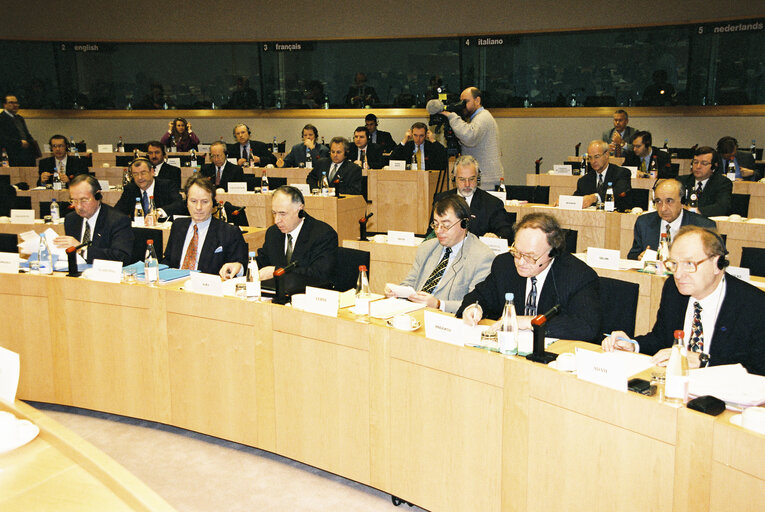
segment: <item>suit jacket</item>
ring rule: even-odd
[[[599,296],[599,283],[597,273],[583,262],[569,253],[564,253],[555,257],[537,301],[537,310],[541,313],[547,311],[555,305],[560,304],[561,312],[547,323],[547,336],[568,339],[595,342],[600,341],[601,312]],[[516,306],[521,309],[526,299],[526,278],[518,276],[513,257],[509,252],[495,257],[489,276],[465,297],[456,314],[459,318],[466,307],[477,302],[483,309],[484,317],[495,319],[500,318],[504,305],[506,292],[514,293]]]
[[[654,250],[658,249],[660,238],[661,219],[656,211],[641,215],[635,222],[633,244],[628,254],[628,259],[638,259],[638,257],[649,245]],[[703,216],[687,210],[683,210],[681,222],[681,226],[692,225],[715,229],[716,226],[715,222]]]
[[[677,172],[672,170],[671,161],[670,156],[664,151],[652,147],[651,160],[655,160],[659,179],[673,178],[677,178]],[[632,151],[630,150],[625,153],[625,158],[622,165],[626,167],[640,167],[641,159]],[[650,165],[646,170],[646,172],[650,172]]]
[[[427,140],[424,143],[424,148],[425,170],[447,170],[448,164],[448,158],[446,150],[440,142],[431,142]],[[408,163],[412,161],[412,157],[414,150],[414,142],[410,140],[404,145],[400,144],[396,146],[391,155],[390,159],[395,160],[403,160]]]
[[[87,263],[92,263],[94,259],[121,261],[129,265],[133,249],[134,236],[131,226],[130,218],[109,205],[101,203],[100,210],[91,237],[93,243],[87,250]],[[64,221],[65,235],[81,240],[84,219],[74,211],[67,214]]]
[[[297,262],[297,266],[290,275],[298,278],[304,289],[305,285],[326,287],[334,285],[337,257],[338,237],[336,231],[329,225],[312,217],[305,212],[303,225],[293,248],[292,262]],[[285,243],[286,235],[280,231],[276,225],[272,225],[267,230],[263,246],[258,250],[257,261],[259,268],[267,266],[283,267],[287,265],[285,253]]]
[[[382,169],[384,165],[383,149],[381,145],[372,143],[371,142],[367,144],[366,152],[368,167],[371,169]],[[348,158],[352,163],[359,159],[359,148],[353,144],[349,148]],[[363,164],[363,158],[362,160],[362,166]]]
[[[254,140],[249,140],[250,149],[254,155],[259,157],[260,161],[255,165],[259,167],[264,167],[269,164],[276,165],[276,158],[271,151],[270,146],[262,142]],[[236,143],[227,145],[228,153],[228,158],[235,158],[238,160],[242,158],[241,151],[241,146],[238,142]]]
[[[174,183],[179,190],[182,186],[181,180],[182,180],[180,168],[169,164],[165,162],[161,166],[159,172],[155,177],[164,180]]]
[[[14,206],[13,202],[17,194],[15,187],[11,185],[3,183],[0,183],[0,216],[10,216],[10,211]]]
[[[218,274],[222,266],[226,263],[240,262],[245,270],[248,262],[248,248],[239,228],[212,217],[197,263],[197,269],[201,272],[211,274]],[[173,268],[180,268],[182,262],[183,248],[188,230],[192,221],[189,217],[175,220],[172,226],[162,262]]]
[[[382,146],[383,152],[387,153],[393,150],[397,146],[393,139],[390,133],[385,131],[376,130],[376,140],[372,141],[370,138],[370,141]]]
[[[342,194],[357,195],[363,194],[362,183],[362,172],[361,168],[349,159],[345,159],[341,164],[335,176],[335,181],[339,181],[334,185],[330,182],[330,187],[334,187],[338,189],[338,193]],[[319,188],[322,172],[326,172],[328,180],[332,163],[331,159],[325,158],[319,160],[307,177],[307,182],[311,188]]]
[[[611,164],[609,164],[606,170],[603,182],[603,190],[597,191],[597,173],[591,170],[577,180],[577,188],[573,195],[579,196],[583,196],[595,193],[600,193],[603,200],[609,181],[613,184],[615,199],[615,208],[618,210],[624,210],[630,207],[631,175],[630,170]]]
[[[460,251],[453,259],[441,278],[433,296],[442,301],[446,312],[453,313],[458,309],[464,297],[488,276],[494,256],[494,252],[469,231]],[[401,284],[405,286],[411,286],[417,291],[421,290],[431,274],[441,260],[443,247],[436,238],[424,241],[417,249],[414,263],[409,272]]]
[[[66,174],[70,179],[79,174],[87,174],[89,171],[86,161],[80,158],[69,155],[67,155],[66,169],[65,170]],[[38,174],[39,172],[37,186],[41,186],[52,183],[53,176],[43,183],[40,176],[44,172],[53,173],[55,166],[55,158],[52,156],[39,160],[38,165]]]
[[[628,125],[625,129],[623,139],[625,143],[623,150],[632,150],[632,142],[638,130]],[[612,140],[612,135],[616,128],[612,128],[603,132],[602,136],[602,140],[611,144]]]
[[[175,183],[161,179],[155,179],[153,195],[155,207],[163,209],[167,213],[168,217],[175,215],[188,215],[188,211],[185,203]],[[115,205],[116,209],[131,217],[134,215],[136,198],[142,197],[143,191],[133,182],[130,183],[124,187],[122,195]]]
[[[22,126],[23,138],[21,137],[13,116],[4,111],[0,112],[0,147],[4,147],[8,154],[10,167],[31,167],[35,166],[35,160],[39,153],[39,149],[36,142],[29,131],[24,118],[20,115],[16,115]],[[29,147],[22,149],[21,140],[23,139],[29,143]]]
[[[699,208],[699,212],[706,217],[719,216],[725,216],[730,214],[733,183],[724,175],[718,172],[714,172],[710,177],[705,186],[698,202]],[[696,187],[696,181],[693,174],[684,175],[679,178],[683,184],[689,197]]]
[[[284,167],[298,167],[300,163],[306,164],[306,146],[303,142],[293,145],[288,155],[284,159]],[[329,149],[324,144],[315,143],[314,148],[311,152],[312,165],[316,165],[316,164],[320,158],[329,158]]]
[[[511,244],[514,238],[513,227],[510,214],[505,210],[503,202],[480,188],[476,188],[470,204],[470,208],[471,218],[468,226],[468,230],[475,235],[479,237],[489,233],[493,233],[502,238],[507,239]],[[457,194],[457,188],[438,194],[435,198],[434,203],[451,194]],[[431,224],[433,219],[431,214]]]
[[[765,345],[762,335],[765,324],[765,317],[761,313],[765,307],[765,292],[726,273],[725,280],[725,295],[714,328],[710,348],[710,365],[719,365],[741,363],[751,373],[765,375]],[[652,331],[645,335],[636,337],[642,353],[653,354],[663,348],[672,347],[674,330],[682,330],[689,297],[679,293],[673,278],[668,278],[664,285],[660,304]],[[705,332],[710,328],[704,326]]]
[[[229,182],[245,182],[245,179],[243,169],[239,166],[227,161],[222,172],[219,188],[226,190]],[[214,184],[215,182],[217,169],[215,165],[211,163],[212,164],[205,164],[200,171],[202,176],[210,178]]]
[[[746,151],[736,151],[735,159],[739,166],[745,168],[755,171],[752,177],[742,178],[746,181],[757,181],[760,177],[756,167],[755,160],[751,153]],[[725,161],[720,154],[718,168],[722,174],[726,174],[727,170],[725,167]]]

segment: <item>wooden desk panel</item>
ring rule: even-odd
[[[439,173],[434,171],[407,171],[369,170],[368,181],[368,197],[372,203],[371,210],[376,215],[369,220],[368,231],[386,232],[390,230],[408,231],[423,235],[427,232],[431,205],[435,192]]]
[[[342,240],[343,247],[366,251],[370,253],[370,267],[369,271],[370,289],[375,293],[382,293],[386,283],[390,282],[398,285],[407,275],[415,259],[417,247],[411,247],[382,244],[367,241],[349,240]]]

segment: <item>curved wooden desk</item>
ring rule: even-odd
[[[434,511],[551,510],[754,510],[765,501],[765,438],[729,424],[727,413],[715,419],[686,409],[675,409],[650,398],[603,388],[521,359],[426,339],[421,331],[405,334],[378,323],[358,324],[347,311],[333,319],[274,305],[195,295],[173,289],[99,283],[60,277],[0,275],[0,318],[7,331],[0,344],[22,354],[21,398],[78,406],[162,422],[265,449],[350,478]]]

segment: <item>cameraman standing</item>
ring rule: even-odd
[[[461,155],[472,155],[479,163],[481,171],[481,185],[483,189],[493,190],[495,186],[499,184],[500,178],[505,176],[500,158],[501,154],[498,141],[498,128],[495,119],[482,105],[482,93],[477,87],[470,87],[461,92],[460,99],[465,105],[464,117],[469,120],[465,121],[454,112],[442,112],[448,119],[451,127],[459,140],[461,147]]]

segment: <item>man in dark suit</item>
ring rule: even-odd
[[[684,186],[687,194],[691,197],[696,196],[699,213],[707,217],[718,216],[725,216],[730,214],[733,184],[724,174],[717,172],[720,160],[717,153],[712,147],[703,146],[696,149],[691,164],[691,174],[682,176],[680,180]]]
[[[454,171],[457,188],[451,189],[436,196],[435,203],[449,195],[457,194],[466,200],[470,209],[471,217],[468,230],[478,237],[484,236],[505,238],[512,244],[514,214],[510,214],[504,209],[504,204],[501,200],[477,187],[479,166],[475,158],[469,155],[462,155],[455,162]]]
[[[446,149],[438,142],[432,142],[426,139],[427,129],[427,125],[421,122],[416,122],[412,126],[406,133],[401,143],[395,147],[391,155],[390,159],[395,160],[403,160],[409,163],[415,158],[417,162],[417,168],[420,170],[446,170],[448,166],[448,159]]]
[[[191,218],[176,219],[173,223],[162,262],[174,268],[188,269],[210,274],[218,274],[225,280],[242,274],[247,264],[248,248],[239,228],[212,217],[212,212],[215,205],[215,188],[211,181],[201,176],[192,176],[187,182],[186,193],[188,210]]]
[[[226,144],[217,140],[210,147],[209,154],[211,163],[203,166],[200,172],[203,176],[209,178],[216,187],[227,191],[228,182],[244,182],[245,180],[243,169],[239,166],[227,161],[228,150]]]
[[[147,157],[152,166],[154,177],[171,182],[179,189],[181,188],[181,169],[166,162],[166,152],[165,145],[158,141],[154,140],[147,143]]]
[[[318,143],[318,130],[313,124],[308,124],[303,127],[301,134],[303,142],[297,144],[292,147],[290,153],[283,159],[277,159],[277,167],[312,167],[317,163],[320,158],[325,158],[329,157],[329,150],[325,145]]]
[[[601,139],[609,145],[609,151],[616,157],[622,156],[623,152],[632,149],[632,142],[637,131],[635,128],[628,126],[629,118],[626,111],[619,109],[613,114],[613,127],[609,130],[604,131]]]
[[[350,160],[361,168],[374,169],[382,169],[384,163],[382,146],[369,142],[367,130],[362,126],[358,126],[354,132],[354,145],[350,147],[350,153],[348,156]]]
[[[736,139],[730,136],[725,136],[720,139],[717,144],[717,150],[720,160],[720,164],[719,168],[722,174],[729,173],[731,164],[732,164],[735,174],[735,180],[757,181],[760,177],[756,169],[755,161],[754,157],[751,153],[738,150],[738,144]]]
[[[362,171],[360,167],[346,158],[346,153],[349,143],[344,137],[334,137],[330,143],[330,159],[321,159],[307,176],[307,182],[311,188],[320,188],[320,182],[322,177],[322,173],[326,173],[330,186],[336,188],[339,194],[360,195],[363,193],[362,186]]]
[[[628,169],[614,165],[609,164],[608,143],[595,140],[590,143],[588,147],[590,170],[577,181],[577,188],[573,195],[584,196],[583,209],[599,202],[604,202],[608,183],[612,183],[615,199],[615,210],[624,210],[629,208],[629,194],[631,190],[631,174]]]
[[[618,338],[628,338],[624,332],[616,331],[602,341],[603,350],[623,350],[654,354],[653,363],[658,364],[668,360],[675,330],[685,331],[684,341],[687,345],[689,368],[707,365],[741,364],[751,373],[765,375],[765,343],[762,336],[765,328],[765,317],[761,313],[765,307],[765,292],[728,274],[724,270],[728,263],[725,257],[727,253],[721,237],[713,231],[695,226],[687,226],[682,228],[671,247],[668,268],[673,271],[673,277],[665,282],[655,324],[649,333],[635,338],[637,346]]]
[[[130,169],[133,181],[124,187],[122,195],[114,207],[125,214],[132,217],[135,211],[136,198],[140,199],[144,214],[150,211],[151,198],[160,218],[166,218],[176,215],[186,215],[188,211],[178,189],[173,182],[160,179],[155,179],[151,170],[149,160],[140,158],[132,162]]]
[[[20,105],[16,96],[12,94],[6,94],[3,98],[3,111],[0,115],[0,147],[5,148],[8,154],[9,165],[13,167],[34,167],[35,159],[40,156],[39,147],[29,131],[23,117],[18,112]]]
[[[365,124],[369,137],[370,142],[381,145],[384,153],[390,153],[396,146],[396,145],[390,133],[382,130],[378,130],[378,120],[375,114],[369,114],[365,115]]]
[[[661,233],[668,233],[668,244],[676,237],[681,227],[687,225],[693,225],[715,229],[716,225],[713,221],[701,215],[684,209],[685,191],[681,183],[673,178],[658,182],[654,194],[654,202],[656,211],[642,215],[635,221],[633,245],[628,254],[628,258],[640,260],[647,249],[658,249]]]
[[[645,176],[650,174],[651,170],[655,167],[658,179],[673,178],[677,177],[677,172],[673,171],[671,164],[670,156],[666,152],[657,149],[652,146],[652,137],[649,131],[637,131],[632,141],[632,150],[626,151],[623,166],[628,167],[637,167],[639,174]]]
[[[495,319],[501,317],[507,292],[514,293],[519,329],[531,329],[530,321],[536,315],[544,312],[556,305],[560,305],[561,313],[547,323],[547,336],[593,342],[599,338],[601,321],[598,275],[582,261],[565,251],[565,236],[556,219],[548,214],[535,213],[527,215],[516,225],[515,241],[509,253],[501,254],[494,259],[489,276],[466,295],[455,316],[463,318],[466,324],[474,325],[484,317]]]
[[[246,124],[239,124],[234,127],[233,134],[236,140],[234,144],[229,145],[227,151],[230,156],[237,159],[237,165],[241,167],[246,166],[250,161],[255,166],[260,167],[264,167],[270,164],[276,165],[276,158],[269,147],[265,143],[250,139],[251,131]]]
[[[41,159],[38,163],[38,171],[39,175],[37,186],[43,186],[52,183],[54,171],[58,170],[59,178],[63,184],[67,184],[75,175],[88,173],[88,166],[85,160],[74,156],[69,156],[67,153],[68,146],[66,137],[62,135],[55,135],[50,138],[49,143],[53,156]]]
[[[272,199],[272,208],[274,215],[274,224],[268,228],[263,246],[258,250],[257,260],[261,282],[273,279],[275,269],[284,267],[291,263],[296,265],[291,274],[293,280],[290,293],[298,293],[307,286],[332,287],[334,283],[338,241],[337,233],[331,226],[308,215],[304,210],[304,199],[302,194],[297,188],[289,186],[280,186],[274,193]]]
[[[134,238],[129,217],[108,205],[102,204],[101,189],[98,180],[88,174],[79,174],[71,180],[69,188],[70,201],[75,211],[66,215],[64,222],[65,235],[54,238],[55,246],[62,249],[76,246],[88,241],[92,241],[92,246],[81,249],[80,253],[87,263],[92,263],[94,259],[122,261],[124,265],[130,263]]]

